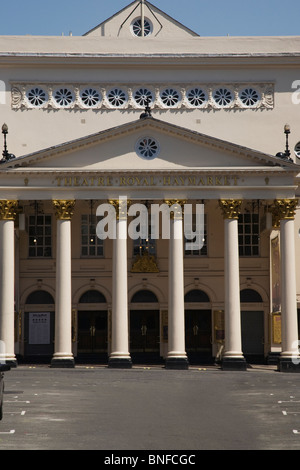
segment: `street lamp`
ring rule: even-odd
[[[2,133],[4,136],[4,149],[2,153],[3,157],[1,161],[0,159],[0,163],[3,163],[15,158],[15,155],[12,154],[8,152],[7,147],[7,140],[8,128],[7,124],[4,123],[2,126]]]
[[[289,124],[285,124],[284,128],[284,132],[286,136],[286,147],[284,152],[278,152],[276,155],[277,157],[288,160],[292,162],[293,161],[291,157],[290,156],[291,154],[289,148],[289,142],[288,138],[291,131],[290,126]]]

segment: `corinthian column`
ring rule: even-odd
[[[129,351],[129,339],[128,316],[128,285],[127,278],[128,274],[127,269],[127,219],[128,203],[126,199],[118,201],[110,201],[116,211],[116,235],[113,241],[113,258],[112,281],[112,346],[108,366],[112,368],[132,368],[132,363]]]
[[[166,369],[188,369],[188,361],[185,349],[185,321],[184,298],[184,261],[183,238],[183,220],[182,213],[184,201],[166,201],[173,211],[171,214],[170,227],[169,254],[169,295],[168,318],[168,352],[166,360]]]
[[[280,244],[281,266],[281,300],[282,332],[282,351],[279,358],[278,366],[278,370],[282,372],[300,372],[300,357],[298,351],[298,332],[297,311],[296,288],[295,244],[294,233],[294,221],[295,211],[298,201],[294,199],[275,200],[273,212],[275,217],[280,223]]]
[[[14,237],[14,223],[18,210],[18,201],[4,200],[0,202],[0,363],[4,362],[13,367],[17,366],[17,362],[14,350],[14,286],[15,278],[14,274],[15,266]]]
[[[222,360],[222,366],[223,370],[246,370],[246,362],[243,356],[241,341],[241,323],[240,300],[239,260],[238,233],[238,217],[241,205],[241,201],[237,200],[221,200],[219,203],[223,213],[224,221],[224,265],[225,287],[225,348]]]
[[[55,348],[53,357],[51,363],[51,367],[74,367],[74,360],[72,352],[72,305],[71,282],[71,219],[73,215],[75,202],[73,201],[63,201],[53,200],[53,206],[55,211],[57,222],[57,238],[56,261],[56,294],[55,317]]]

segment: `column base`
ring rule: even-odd
[[[283,357],[279,357],[277,368],[278,371],[281,372],[300,373],[300,361],[298,364],[299,358],[295,359],[296,358]]]
[[[274,352],[276,353],[269,352],[268,356],[267,357],[267,364],[270,365],[278,365],[278,363],[280,356],[280,352]]]
[[[166,358],[165,367],[166,369],[181,370],[187,370],[189,367],[189,363],[187,358],[180,357],[176,358],[177,357]]]
[[[231,371],[246,371],[247,369],[247,365],[246,361],[243,357],[239,357],[235,358],[236,357],[225,357],[222,359],[221,366],[222,370]]]
[[[8,359],[7,361],[6,359],[5,365],[9,366],[11,368],[16,368],[18,365],[18,363],[16,359]]]
[[[67,359],[67,358],[64,359],[52,358],[51,363],[51,368],[74,368],[75,366],[75,360],[72,358]]]
[[[132,363],[131,358],[123,358],[113,357],[108,359],[108,367],[111,368],[127,369],[131,369],[132,367]]]

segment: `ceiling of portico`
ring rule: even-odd
[[[42,172],[71,170],[80,171],[137,171],[150,172],[157,171],[218,170],[227,169],[248,171],[278,168],[296,170],[297,166],[293,163],[229,142],[218,139],[149,117],[110,129],[30,154],[1,165],[0,170],[11,168],[36,172],[39,168]]]

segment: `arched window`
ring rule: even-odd
[[[90,290],[86,292],[80,297],[79,303],[106,303],[106,299],[104,295],[98,291],[96,290]]]
[[[185,296],[185,302],[210,302],[210,300],[208,296],[204,291],[196,289],[189,291]]]
[[[51,294],[46,291],[42,290],[38,290],[33,292],[27,297],[26,304],[53,304],[55,303],[53,298]]]
[[[156,303],[159,301],[158,300],[155,294],[152,292],[148,290],[141,290],[134,294],[131,300],[132,303]]]
[[[240,292],[240,301],[242,302],[249,303],[262,302],[262,298],[260,294],[256,291],[252,289],[245,289]]]

